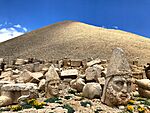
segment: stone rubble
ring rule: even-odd
[[[133,61],[130,65],[126,62],[125,58],[121,59],[120,55],[118,59],[115,55],[112,59],[114,58],[113,63],[108,60],[99,58],[93,59],[73,59],[65,58],[59,60],[55,59],[47,61],[39,59],[33,58],[24,59],[18,58],[12,61],[8,64],[3,58],[0,58],[0,103],[1,109],[5,109],[9,106],[12,106],[14,104],[22,105],[27,102],[24,101],[32,99],[43,100],[47,98],[55,98],[59,97],[61,101],[57,103],[49,103],[42,109],[31,108],[29,109],[24,109],[17,112],[24,113],[30,113],[28,112],[37,113],[47,113],[51,112],[58,113],[69,113],[68,108],[63,107],[66,105],[71,109],[70,106],[74,109],[76,113],[99,113],[97,112],[104,113],[117,113],[123,111],[127,107],[124,105],[122,105],[111,107],[105,102],[101,100],[103,97],[102,95],[106,89],[108,81],[109,75],[117,75],[115,74],[120,73],[124,75],[124,72],[131,71],[132,76],[131,83],[131,95],[139,95],[145,98],[150,98],[150,87],[149,89],[150,83],[150,63],[144,66],[141,66],[138,60]],[[10,112],[13,113],[13,111],[4,111],[4,113]],[[88,103],[85,108],[83,105]],[[115,54],[119,55],[119,51]],[[119,62],[121,64],[116,64]],[[130,71],[129,66],[131,69]]]

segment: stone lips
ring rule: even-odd
[[[36,30],[32,31],[23,35],[2,43],[0,43],[0,56],[9,59],[18,58],[16,57],[22,58],[35,57],[39,59],[58,59],[67,57],[68,58],[81,58],[83,59],[92,57],[95,58],[99,57],[100,58],[105,58],[109,59],[111,54],[112,49],[116,48],[114,47],[119,47],[123,49],[127,53],[127,57],[129,60],[133,60],[136,56],[140,58],[140,62],[144,64],[148,62],[150,57],[150,39],[140,36],[119,30],[106,29],[86,24],[80,22],[68,21],[63,21],[65,22],[61,22]]]

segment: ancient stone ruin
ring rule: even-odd
[[[19,58],[15,59],[11,62],[7,62],[4,58],[0,58],[0,110],[4,112],[11,111],[18,111],[23,113],[28,112],[36,113],[38,112],[47,113],[51,112],[58,113],[103,113],[136,112],[134,113],[139,112],[139,106],[143,111],[143,113],[150,113],[150,100],[149,102],[150,94],[150,82],[149,77],[150,67],[149,62],[146,66],[141,66],[137,60],[130,62],[126,59],[125,52],[120,48],[115,48],[110,59],[102,59],[98,58],[94,59],[71,59],[67,58],[61,59],[54,59],[49,61],[33,58],[23,59]],[[144,99],[141,101],[146,103],[141,105],[138,99],[139,99]],[[135,109],[131,109],[133,104],[134,107],[135,105]]]

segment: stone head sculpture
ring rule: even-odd
[[[107,69],[106,79],[104,87],[103,94],[101,100],[104,103],[109,106],[126,105],[130,98],[131,79],[131,70],[129,64],[126,59],[123,50],[121,48],[118,48],[114,49],[112,56],[110,60],[110,62]]]
[[[53,65],[52,64],[49,68],[48,72],[45,74],[46,76],[45,91],[45,97],[48,98],[54,97],[59,95],[59,91],[60,79],[58,74],[55,69]]]

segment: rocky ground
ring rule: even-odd
[[[18,102],[13,103],[0,108],[0,111],[4,113],[11,113],[15,112],[26,113],[150,113],[150,101],[148,98],[144,98],[140,96],[137,90],[138,87],[134,84],[132,84],[132,94],[131,92],[132,97],[127,106],[110,107],[102,103],[101,102],[101,97],[103,85],[105,84],[105,79],[107,67],[107,60],[96,59],[92,60],[92,59],[86,62],[84,60],[70,59],[66,59],[59,61],[51,61],[46,62],[35,59],[30,59],[26,60],[22,59],[16,59],[13,64],[7,64],[3,67],[2,67],[0,79],[0,83],[1,90],[7,91],[12,90],[11,87],[12,86],[4,85],[12,82],[16,84],[19,83],[33,83],[37,85],[38,89],[38,98],[32,99],[32,98],[25,100],[25,105]],[[43,80],[47,78],[45,78],[46,73],[50,73],[49,68],[53,64],[55,68],[61,79],[59,97],[45,98],[45,82],[43,85]],[[92,82],[100,84],[100,95],[97,97],[86,97],[84,93],[80,88],[85,84],[94,83]],[[144,69],[145,68],[140,65],[135,60],[131,66],[133,74],[133,78],[140,79],[145,78]],[[12,94],[15,99],[15,90]],[[95,94],[93,91],[90,95]],[[24,89],[21,86],[20,90]],[[1,86],[2,82],[4,86]],[[75,79],[80,78],[82,79]]]

